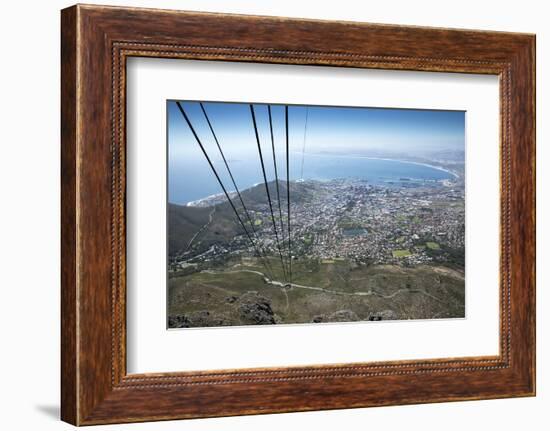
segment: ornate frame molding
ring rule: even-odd
[[[62,226],[62,340],[62,419],[74,424],[88,424],[381,405],[534,395],[534,377],[534,37],[530,35],[329,22],[92,6],[76,6],[62,11]],[[501,120],[501,213],[500,354],[495,357],[444,358],[431,360],[217,371],[126,375],[125,267],[125,135],[126,59],[131,56],[338,66],[368,68],[494,74],[500,76]],[[289,36],[282,41],[270,35],[252,36],[255,25],[283,31]],[[307,34],[325,35],[335,31],[342,36],[339,41],[307,41]],[[216,25],[220,32],[207,35],[199,29],[205,24]],[[262,403],[246,396],[251,391],[262,392],[267,400]],[[307,400],[299,395],[306,390],[310,395]],[[518,211],[530,217],[520,218]]]

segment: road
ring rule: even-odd
[[[263,272],[246,269],[241,269],[239,270],[223,271],[205,270],[201,271],[202,273],[215,274],[242,273],[244,272],[251,273],[261,276],[265,283],[282,288],[286,291],[291,288],[295,288],[311,290],[337,295],[348,296],[375,296],[386,299],[391,299],[400,294],[407,293],[420,293],[427,296],[432,299],[442,303],[445,302],[421,289],[400,289],[388,295],[384,295],[378,292],[371,290],[364,292],[347,292],[339,291],[313,286],[308,286],[295,283],[288,283],[275,280],[270,280]],[[287,298],[287,304],[288,302],[288,296]]]
[[[209,218],[208,222],[203,225],[193,236],[190,240],[185,250],[184,254],[188,251],[194,241],[200,234],[206,230],[211,223],[213,219],[213,216],[216,210],[216,206],[214,206],[212,210],[209,214]]]

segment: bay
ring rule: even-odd
[[[304,158],[298,153],[291,153],[289,160],[289,172],[290,180],[327,180],[347,178],[365,180],[372,184],[385,184],[407,180],[421,180],[425,181],[449,179],[453,178],[453,174],[442,169],[424,164],[407,161],[379,158],[370,158],[361,156],[322,154],[306,154]],[[169,202],[183,205],[212,195],[222,193],[222,189],[206,159],[197,157],[188,159],[170,160],[169,165],[168,196]],[[228,163],[237,186],[241,191],[263,181],[261,164],[256,154],[251,154],[251,158],[229,159]],[[213,159],[212,162],[227,191],[234,191],[234,187],[222,159]],[[276,178],[272,159],[267,153],[264,157],[264,164],[268,181],[272,181]],[[278,179],[286,180],[286,160],[282,157],[278,157],[277,162]]]

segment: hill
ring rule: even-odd
[[[228,201],[210,206],[186,206],[168,203],[168,229],[169,255],[174,256],[185,251],[193,238],[200,233],[200,240],[196,247],[196,253],[204,251],[214,244],[222,244],[231,240],[234,236],[245,233]],[[264,183],[262,183],[242,191],[241,195],[251,218],[254,219],[254,214],[268,212],[268,201]],[[317,189],[316,182],[291,183],[291,201],[301,203],[308,200]],[[281,205],[285,215],[287,204],[287,191],[286,182],[279,181],[279,190],[281,198]],[[278,204],[276,200],[277,193],[275,180],[268,184],[274,212]],[[235,196],[232,200],[244,223],[247,219],[239,199]]]
[[[171,255],[175,252],[186,248],[193,235],[201,229],[208,221],[211,208],[205,207],[189,207],[168,203],[168,232],[169,252]]]

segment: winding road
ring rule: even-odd
[[[201,271],[202,273],[215,274],[242,273],[252,273],[261,276],[266,283],[274,286],[281,287],[285,293],[288,288],[295,288],[311,290],[337,295],[348,296],[375,296],[386,299],[391,299],[400,294],[405,293],[420,293],[425,295],[432,299],[444,304],[442,300],[421,289],[400,289],[388,295],[384,295],[378,292],[371,290],[364,292],[344,292],[313,286],[309,286],[293,283],[287,283],[269,279],[265,274],[259,271],[244,269],[239,270],[223,271],[205,270]],[[287,297],[287,305],[288,303],[288,295]]]
[[[194,241],[200,234],[206,230],[213,220],[213,216],[216,210],[216,206],[214,206],[212,210],[209,214],[209,218],[208,222],[203,225],[193,236],[188,243],[184,253],[186,253],[189,249]]]

